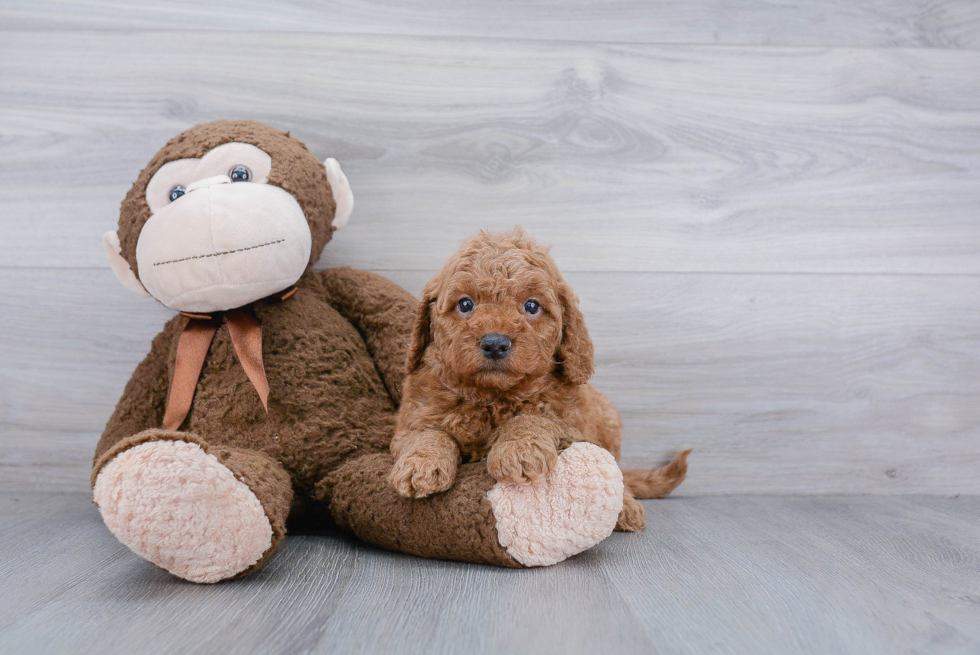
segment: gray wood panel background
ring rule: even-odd
[[[0,11],[0,30],[83,29],[261,30],[338,33],[652,43],[974,48],[980,47],[980,7],[972,0],[810,0],[804,3],[781,0],[535,0],[357,0],[325,3],[312,0],[215,0],[205,3],[194,0],[144,0],[137,3],[124,0],[5,0]]]
[[[194,123],[245,116],[291,130],[319,156],[339,158],[354,187],[356,205],[351,224],[337,235],[319,265],[351,265],[378,271],[416,292],[461,240],[478,229],[523,225],[552,251],[580,296],[597,349],[597,384],[618,403],[627,424],[623,456],[629,465],[654,465],[679,448],[694,447],[686,495],[742,493],[980,493],[980,42],[980,5],[974,2],[700,2],[448,3],[230,3],[12,2],[0,4],[0,434],[0,488],[85,489],[93,444],[132,370],[169,312],[120,289],[104,261],[99,235],[116,221],[119,203],[141,167],[167,139]]]

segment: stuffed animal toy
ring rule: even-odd
[[[219,121],[194,127],[168,142],[143,170],[122,203],[118,228],[103,237],[112,269],[127,289],[152,297],[175,312],[132,375],[98,445],[92,473],[93,497],[108,528],[135,553],[178,577],[204,584],[239,577],[259,569],[281,544],[288,522],[330,521],[381,547],[422,556],[519,567],[553,563],[593,545],[611,533],[622,504],[623,481],[615,461],[605,450],[589,445],[565,451],[548,477],[532,485],[498,484],[480,463],[463,465],[452,488],[422,501],[402,498],[386,482],[393,463],[389,451],[418,301],[397,285],[369,272],[346,268],[310,271],[335,230],[346,224],[354,203],[348,182],[335,159],[320,163],[301,142],[264,124],[248,121]],[[561,516],[552,515],[551,506],[567,508]]]

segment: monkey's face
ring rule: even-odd
[[[205,312],[238,307],[282,290],[297,281],[309,264],[312,242],[311,232],[302,208],[291,194],[279,187],[267,183],[272,164],[270,156],[257,147],[242,143],[228,143],[212,150],[200,159],[183,159],[165,164],[151,178],[146,190],[146,199],[152,211],[139,236],[136,251],[140,280],[149,293],[169,307],[179,310]]]
[[[295,139],[259,124],[239,123],[227,126],[252,137],[252,142],[228,141],[206,149],[201,156],[172,159],[154,168],[145,185],[138,180],[123,206],[119,232],[106,235],[107,250],[117,274],[131,289],[139,285],[171,309],[204,313],[235,308],[279,292],[295,283],[317,256],[341,217],[345,221],[351,204],[348,184],[335,160],[327,160],[325,168]],[[186,147],[188,139],[179,137],[164,148]],[[127,210],[137,218],[126,221]]]

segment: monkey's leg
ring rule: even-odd
[[[189,581],[207,583],[243,576],[259,568],[277,549],[285,533],[285,524],[293,495],[290,478],[278,462],[259,452],[211,445],[194,434],[153,429],[122,440],[99,458],[92,473],[94,499],[108,528],[125,545],[160,568]]]
[[[448,491],[422,499],[408,499],[397,494],[386,479],[394,461],[389,454],[365,455],[342,466],[318,486],[337,523],[353,531],[359,538],[387,549],[426,557],[493,564],[512,567],[552,565],[591,547],[611,534],[623,505],[623,485],[621,473],[611,453],[592,444],[577,442],[561,453],[553,470],[545,478],[530,484],[498,483],[489,475],[483,462],[461,465],[454,485]]]

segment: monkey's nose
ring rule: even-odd
[[[231,183],[231,178],[227,175],[218,175],[195,181],[187,186],[185,192],[189,193],[195,190],[205,188],[216,185],[221,184]]]
[[[508,355],[510,351],[512,343],[510,338],[505,335],[495,333],[491,333],[482,337],[480,341],[480,347],[485,357],[495,361],[502,359]]]

